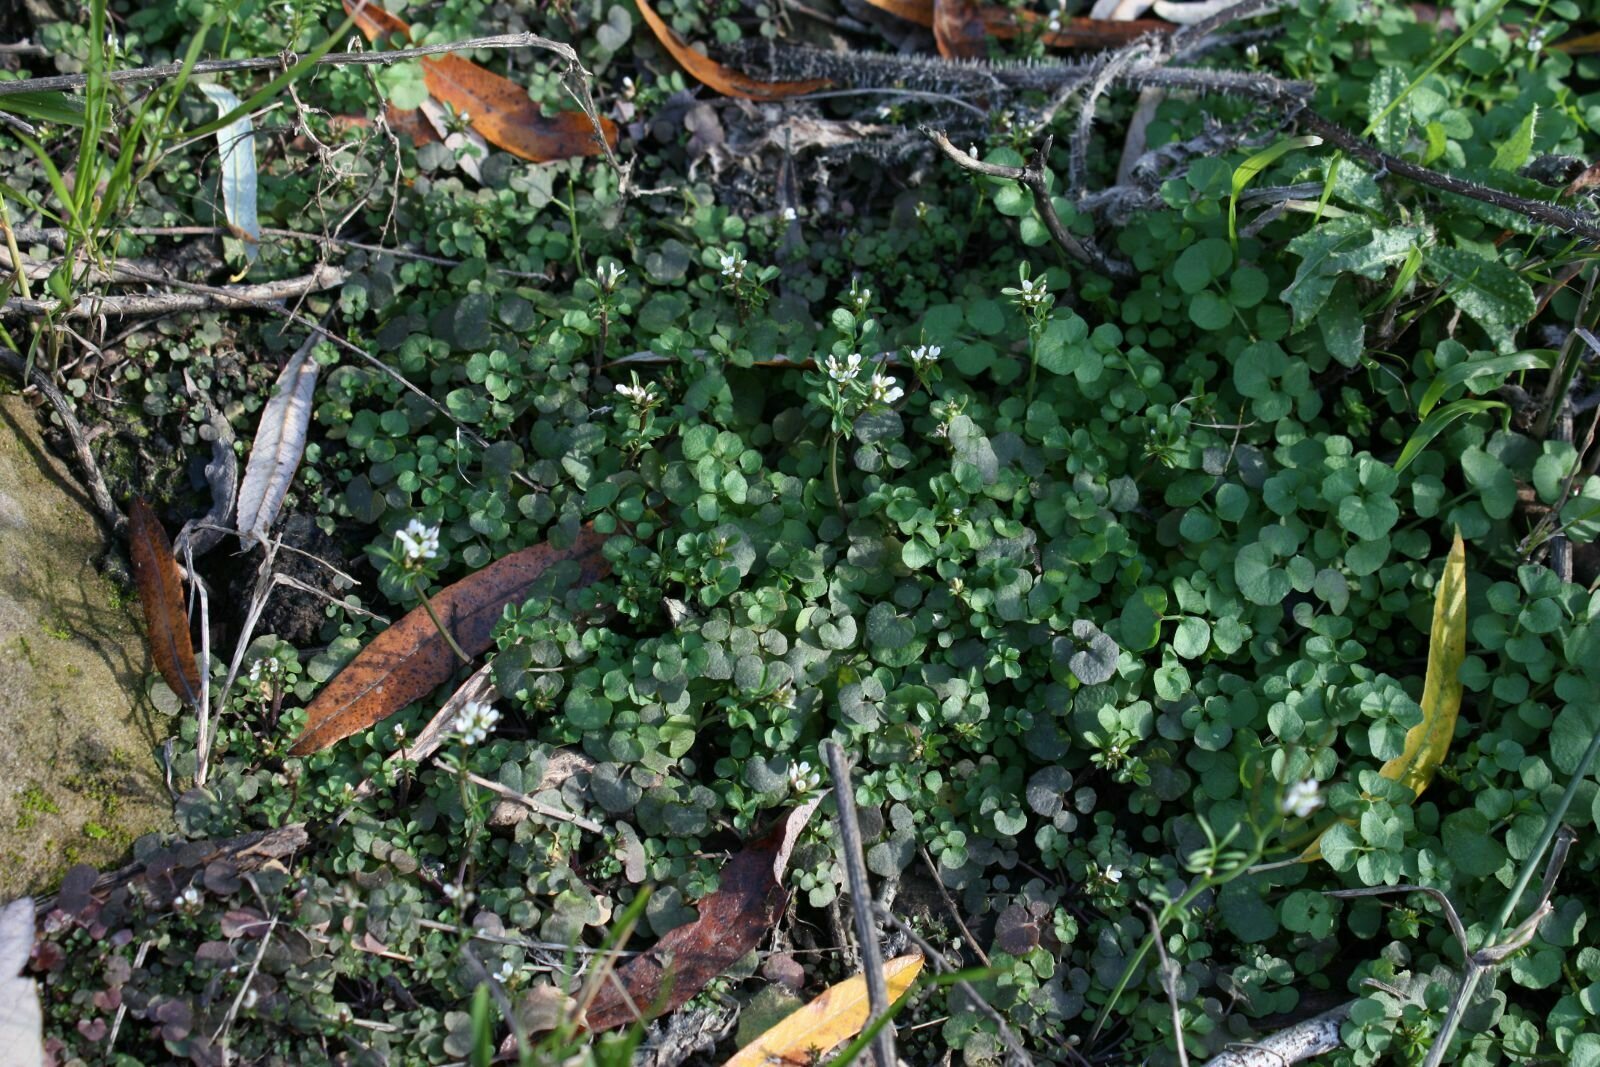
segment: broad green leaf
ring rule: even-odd
[[[1314,135],[1303,135],[1282,140],[1244,160],[1233,172],[1229,208],[1229,241],[1231,246],[1237,248],[1237,205],[1239,197],[1258,174],[1288,152],[1301,148],[1314,147],[1322,144],[1322,138]]]
[[[1482,327],[1501,352],[1509,352],[1515,348],[1516,330],[1533,319],[1538,307],[1532,289],[1518,273],[1497,260],[1446,246],[1434,246],[1425,252],[1425,268],[1441,283],[1448,287],[1450,297],[1458,307]]]
[[[1464,416],[1496,409],[1509,410],[1506,405],[1498,401],[1461,399],[1434,410],[1421,422],[1404,447],[1394,466],[1396,473],[1403,471],[1427,446],[1440,433],[1453,423]]]
[[[85,120],[82,100],[57,92],[28,92],[0,96],[0,110],[32,120],[81,127]]]
[[[1372,79],[1368,88],[1368,113],[1379,117],[1373,120],[1373,138],[1384,151],[1394,153],[1402,151],[1411,120],[1410,108],[1397,102],[1403,99],[1406,82],[1404,73],[1398,67],[1383,67]]]
[[[1465,657],[1467,625],[1465,543],[1456,531],[1436,592],[1422,700],[1423,720],[1407,732],[1403,754],[1382,764],[1380,775],[1403,784],[1420,797],[1444,759],[1452,739],[1464,691],[1458,675]]]

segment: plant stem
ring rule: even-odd
[[[843,502],[838,473],[838,461],[837,454],[838,450],[839,434],[836,432],[831,435],[830,442],[830,473],[831,487],[835,497],[836,508],[843,514]]]
[[[1569,807],[1600,750],[1600,730],[1592,738],[1555,807],[1551,812],[1535,848],[1523,862],[1518,878],[1508,894],[1485,942],[1486,946],[1493,944],[1505,927],[1532,879],[1534,872],[1554,838]],[[1478,963],[1469,956],[1460,987],[1451,1005],[1447,1017],[1424,1062],[1424,1067],[1440,1067],[1481,976],[1493,968]]]
[[[455,639],[443,623],[431,602],[421,583],[413,575],[412,582],[412,587],[419,597],[426,612],[450,648],[463,664],[469,664],[473,661],[461,648]]]

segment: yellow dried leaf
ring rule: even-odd
[[[1465,556],[1463,540],[1457,530],[1437,589],[1430,635],[1427,667],[1421,705],[1424,719],[1407,733],[1402,755],[1386,762],[1380,770],[1382,776],[1406,785],[1419,797],[1427,787],[1444,759],[1452,739],[1464,691],[1459,676],[1465,656],[1467,625]]]
[[[1463,691],[1459,675],[1465,656],[1467,625],[1465,548],[1459,530],[1455,534],[1436,592],[1423,694],[1420,701],[1424,719],[1408,731],[1402,754],[1386,762],[1380,769],[1381,776],[1402,783],[1420,798],[1447,754],[1458,717]],[[1320,836],[1300,855],[1301,862],[1311,862],[1321,858]]]
[[[803,1067],[814,1062],[813,1051],[825,1053],[859,1033],[869,1018],[869,1005],[865,977],[858,975],[831,987],[740,1050],[723,1067]],[[883,965],[890,1002],[900,999],[923,968],[923,958],[919,953],[894,958]]]

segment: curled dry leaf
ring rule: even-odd
[[[868,1021],[870,1009],[865,976],[856,975],[830,987],[813,1000],[759,1036],[728,1061],[723,1067],[805,1067],[816,1062],[813,1052],[820,1051],[824,1056],[836,1046],[858,1034]],[[888,960],[883,967],[890,1003],[897,1001],[911,986],[924,965],[921,954],[909,954]]]
[[[257,206],[257,167],[252,118],[248,113],[216,131],[222,167],[221,185],[225,216],[235,235],[242,240],[247,261],[253,264],[258,257],[261,235]],[[230,114],[242,105],[235,94],[218,84],[200,81],[196,86],[217,108],[220,116]]]
[[[690,75],[722,95],[756,101],[775,101],[827,88],[833,83],[825,79],[817,79],[787,82],[767,82],[758,80],[723,66],[686,43],[663,21],[646,0],[636,0],[640,13],[660,43]]]
[[[551,117],[544,116],[522,86],[460,56],[449,54],[421,59],[425,86],[433,97],[469,117],[470,125],[489,142],[515,155],[537,163],[573,157],[599,155],[605,151],[596,136],[595,126],[583,112],[562,112]],[[345,10],[371,42],[396,34],[409,39],[410,25],[370,1],[358,8],[351,0],[344,0]],[[614,147],[619,133],[615,124],[602,116],[599,121],[607,146]]]
[[[316,752],[391,715],[448,680],[458,661],[424,608],[419,607],[383,632],[326,685],[307,709],[307,727],[290,749],[290,755],[301,756]],[[570,561],[579,564],[574,584],[587,586],[610,571],[601,551],[605,538],[586,525],[571,544],[560,548],[545,542],[508,555],[433,596],[433,607],[464,653],[474,657],[488,649],[504,607],[525,600],[532,586],[553,566]]]
[[[248,549],[267,536],[279,512],[305,449],[320,365],[310,356],[319,335],[312,333],[280,372],[273,394],[262,409],[238,499],[238,527],[241,544]]]
[[[986,56],[988,32],[981,12],[975,0],[933,0],[932,29],[939,54],[946,59],[976,59]]]
[[[1122,46],[1147,33],[1169,33],[1174,28],[1167,22],[1146,19],[1110,20],[1080,17],[1059,19],[1059,29],[1046,31],[1042,37],[1046,45],[1057,48],[1109,48]],[[977,12],[987,33],[998,38],[1009,39],[1034,30],[1040,22],[1049,19],[1027,10],[1016,11],[996,6],[984,6]],[[935,0],[867,0],[876,8],[930,29],[935,28]]]
[[[197,702],[200,689],[199,669],[195,659],[182,592],[182,577],[166,532],[143,498],[134,498],[129,511],[130,557],[144,615],[153,660],[170,689],[183,700],[191,705]]]
[[[718,890],[699,902],[699,919],[664,934],[654,948],[637,956],[618,969],[589,1006],[586,1016],[586,1027],[595,1032],[628,1025],[637,1020],[636,1010],[649,1018],[675,1011],[726,969],[758,945],[782,913],[788,896],[781,883],[795,842],[819,804],[819,797],[791,811],[772,831],[731,858],[721,871]]]

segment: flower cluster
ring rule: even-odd
[[[828,375],[834,382],[842,384],[849,382],[857,378],[860,373],[862,365],[862,355],[858,352],[852,352],[847,355],[843,361],[832,355],[825,358],[823,365],[824,369]]]
[[[788,780],[792,792],[798,795],[803,795],[820,790],[822,783],[821,768],[816,768],[806,761],[791,762],[788,771]]]
[[[484,741],[500,720],[500,714],[490,703],[479,701],[470,701],[463,706],[453,719],[452,724],[454,731],[460,735],[466,744],[475,745]]]
[[[909,350],[908,355],[913,365],[919,368],[933,364],[937,361],[942,351],[941,347],[937,345],[920,345]]]
[[[1020,287],[1015,294],[1016,303],[1026,308],[1035,309],[1043,307],[1051,298],[1045,278],[1031,279],[1025,277],[1020,280]]]
[[[887,406],[893,404],[904,396],[904,391],[894,379],[885,374],[881,370],[874,372],[869,385],[869,395],[873,403]]]
[[[603,265],[596,265],[596,280],[602,290],[607,293],[613,292],[626,273],[625,269],[617,266],[615,262],[609,262]]]
[[[413,568],[440,558],[440,528],[436,525],[431,526],[414,517],[406,527],[395,534],[398,559],[404,567]]]
[[[658,399],[653,383],[640,384],[635,375],[632,384],[624,383],[617,384],[615,388],[617,394],[626,400],[640,407],[649,407],[655,404]]]
[[[1279,806],[1283,814],[1299,818],[1306,818],[1320,808],[1323,802],[1320,792],[1320,785],[1316,780],[1306,779],[1292,784],[1285,793]]]
[[[731,279],[737,279],[742,277],[748,264],[747,259],[734,252],[725,252],[720,255],[719,259],[721,274],[725,277]]]

